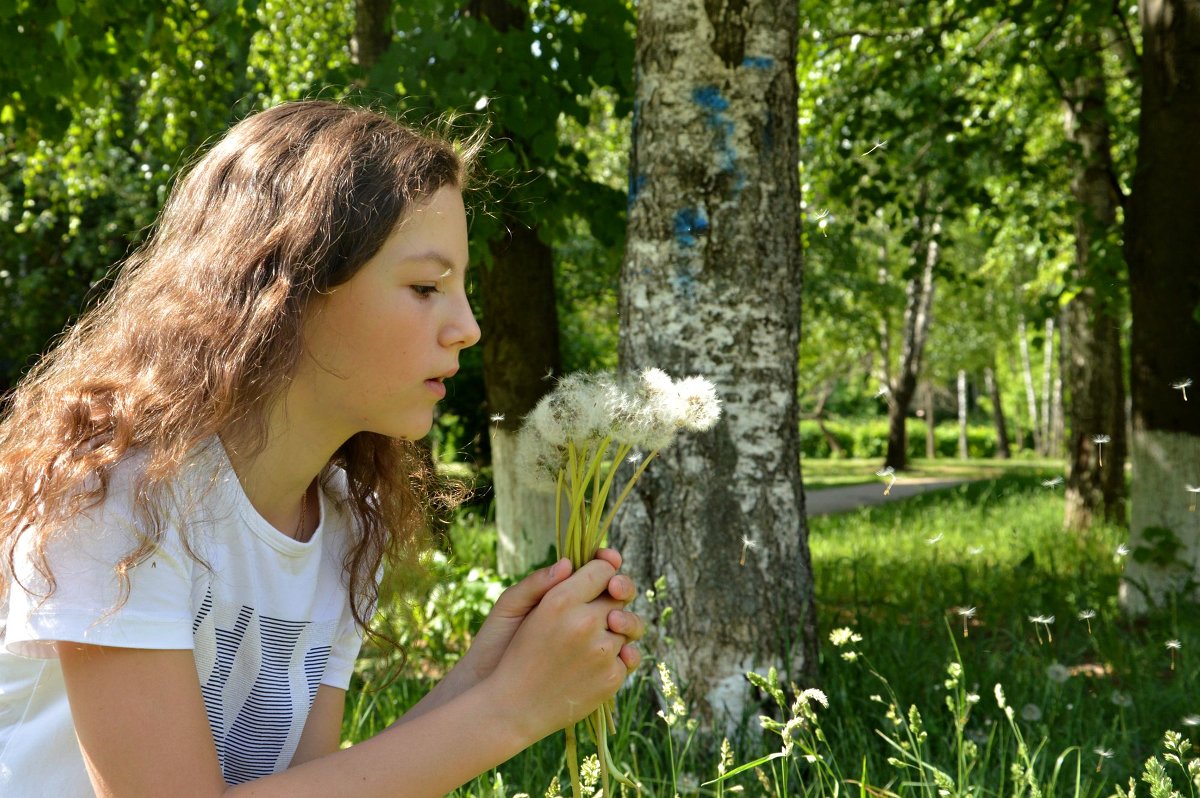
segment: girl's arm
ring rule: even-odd
[[[500,662],[487,678],[409,722],[392,727],[363,743],[299,764],[283,772],[235,787],[227,787],[222,780],[190,651],[110,648],[63,643],[58,645],[77,734],[98,795],[103,798],[184,795],[208,798],[219,796],[323,796],[438,798],[550,733],[580,719],[617,691],[628,671],[619,653],[627,639],[608,630],[607,615],[621,604],[605,594],[615,570],[609,563],[597,559],[551,589],[517,629]]]

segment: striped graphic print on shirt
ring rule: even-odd
[[[254,608],[244,606],[216,607],[210,590],[201,604],[193,622],[194,653],[207,715],[225,781],[232,785],[260,778],[287,767],[294,753],[328,661],[337,624],[292,621],[259,615]]]

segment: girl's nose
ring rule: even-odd
[[[481,337],[481,331],[465,293],[456,307],[454,317],[447,328],[448,345],[463,348],[467,348],[478,343]]]

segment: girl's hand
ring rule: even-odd
[[[616,576],[616,569],[607,557],[599,557],[548,590],[537,605],[526,614],[486,683],[490,692],[504,702],[531,742],[577,721],[615,694],[632,666],[637,664],[636,650],[625,650],[630,640],[641,635],[645,627],[637,616],[624,611],[625,602],[609,596],[609,585]],[[631,596],[632,582],[615,584],[619,595]],[[628,627],[630,637],[609,629],[610,619],[619,627]]]
[[[570,563],[564,558],[554,565],[534,572],[506,590],[499,598],[475,637],[469,650],[460,663],[472,677],[471,684],[481,681],[490,675],[502,658],[513,636],[531,610],[540,602],[547,592],[570,576]],[[621,603],[623,608],[610,611],[608,621],[610,630],[626,637],[628,642],[622,647],[621,656],[630,672],[640,663],[640,654],[632,644],[644,636],[645,624],[637,615],[622,609],[637,596],[636,587],[629,577],[617,574],[608,579],[607,595]],[[621,567],[622,559],[617,550],[605,548],[597,552],[596,559],[606,561],[616,570]]]

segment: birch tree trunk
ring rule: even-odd
[[[1052,423],[1051,408],[1052,375],[1054,332],[1055,326],[1053,318],[1046,318],[1043,344],[1043,360],[1041,402],[1042,438],[1043,450],[1039,453],[1043,456],[1047,456],[1050,450],[1051,430]]]
[[[965,370],[960,369],[957,373],[957,395],[959,431],[958,452],[960,459],[969,459],[967,424],[968,409],[967,404],[967,380]]]
[[[908,410],[915,392],[925,345],[931,321],[935,269],[940,255],[940,223],[934,220],[921,243],[922,267],[920,274],[909,281],[906,290],[902,352],[897,374],[888,397],[889,429],[885,465],[899,471],[907,467],[907,439],[906,422]]]
[[[936,441],[935,412],[934,391],[932,383],[926,381],[924,393],[925,405],[926,437],[926,457],[931,460],[936,458]]]
[[[673,647],[656,652],[674,667],[705,724],[729,727],[741,720],[749,694],[744,672],[775,666],[800,685],[811,683],[816,669],[816,620],[799,463],[797,381],[801,277],[796,61],[798,15],[795,3],[646,0],[639,5],[629,227],[621,280],[620,364],[625,374],[656,366],[676,375],[701,374],[713,380],[725,406],[721,422],[710,433],[684,437],[648,470],[619,517],[614,538],[635,578],[645,586],[664,576],[672,614],[661,630],[675,639]],[[752,542],[742,566],[743,538]]]
[[[1018,337],[1024,386],[1029,417],[1029,425],[1032,432],[1035,451],[1040,455],[1044,452],[1032,371],[1028,339],[1027,326],[1023,315],[1018,315]]]
[[[1139,4],[1144,39],[1141,108],[1137,165],[1126,228],[1126,256],[1129,265],[1132,319],[1131,374],[1133,413],[1132,545],[1136,556],[1140,550],[1161,555],[1140,563],[1137,556],[1129,558],[1122,593],[1123,606],[1132,611],[1143,610],[1149,601],[1160,603],[1169,592],[1200,577],[1200,513],[1196,509],[1197,494],[1187,492],[1188,486],[1200,487],[1200,334],[1200,272],[1195,261],[1200,242],[1200,152],[1195,145],[1196,130],[1200,130],[1200,3],[1195,0],[1147,0]],[[1189,378],[1194,382],[1189,388],[1175,388]]]
[[[1069,400],[1066,407],[1069,423],[1065,526],[1084,529],[1100,518],[1124,524],[1126,495],[1124,469],[1127,448],[1124,379],[1120,338],[1121,319],[1118,298],[1097,289],[1117,284],[1122,272],[1121,253],[1117,240],[1116,213],[1119,202],[1115,189],[1109,130],[1106,115],[1106,88],[1102,68],[1095,54],[1101,52],[1094,32],[1084,34],[1078,47],[1090,60],[1083,65],[1069,95],[1065,98],[1067,139],[1076,149],[1072,193],[1077,205],[1075,220],[1076,256],[1074,279],[1082,288],[1066,307],[1070,346],[1066,371]]]

